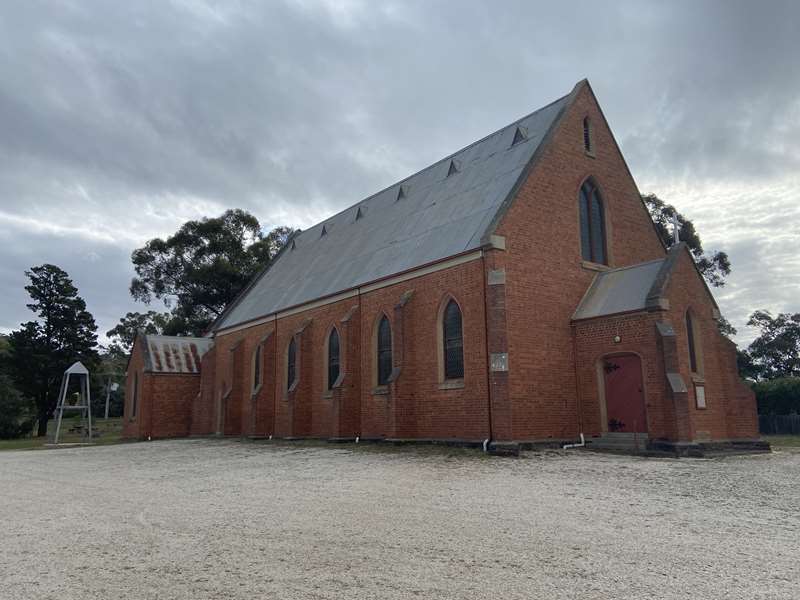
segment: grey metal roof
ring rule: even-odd
[[[638,310],[644,310],[648,305],[648,297],[661,271],[666,259],[656,260],[598,273],[586,294],[579,305],[573,316],[573,320],[578,320]]]
[[[213,328],[218,330],[242,323],[480,247],[482,238],[570,97],[564,97],[498,131],[297,235],[273,263],[227,311]],[[513,145],[518,126],[526,139]],[[459,171],[448,176],[452,160]],[[397,199],[401,185],[404,197]]]
[[[170,373],[199,374],[202,356],[213,346],[213,339],[209,338],[186,337],[153,335],[144,335],[139,338],[144,340],[145,356],[145,370],[158,373]]]

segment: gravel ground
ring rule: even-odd
[[[474,451],[276,444],[218,440],[180,440],[101,447],[0,453],[0,597],[18,599],[129,598],[133,599],[314,598],[797,598],[800,594],[800,451],[708,460],[648,459],[573,451],[528,454],[519,460],[487,458]]]

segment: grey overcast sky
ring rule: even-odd
[[[129,299],[130,252],[151,237],[168,235],[187,219],[218,215],[229,206],[251,210],[267,229],[279,224],[308,226],[568,92],[582,77],[590,80],[642,193],[654,192],[694,220],[707,248],[727,251],[734,267],[727,286],[715,292],[723,311],[740,331],[737,341],[748,342],[754,333],[743,326],[753,308],[800,312],[800,174],[800,2],[757,1],[476,2],[346,0],[263,2],[28,0],[0,4],[0,332],[12,329],[33,315],[26,308],[24,269],[47,261],[57,264],[70,273],[104,333],[128,310],[146,309]]]

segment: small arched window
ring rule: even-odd
[[[584,148],[585,152],[591,154],[592,152],[592,138],[591,123],[588,116],[583,119],[583,136]]]
[[[260,343],[256,348],[253,359],[253,372],[252,391],[254,392],[258,389],[261,384],[262,372],[262,363],[261,359],[262,355],[262,346]]]
[[[392,340],[391,327],[388,318],[384,315],[379,322],[377,336],[377,381],[378,385],[387,385],[393,368],[392,361]]]
[[[328,381],[327,385],[329,390],[333,388],[340,374],[340,352],[339,335],[337,329],[333,328],[329,334],[328,343]]]
[[[289,343],[287,354],[287,389],[290,389],[295,382],[297,373],[296,368],[296,343],[293,336]]]
[[[581,187],[579,197],[579,204],[581,236],[581,246],[582,258],[587,261],[602,264],[607,264],[605,220],[605,211],[603,201],[598,188],[588,179]]]
[[[444,310],[443,317],[444,379],[458,379],[463,378],[464,374],[463,349],[463,339],[462,316],[461,311],[457,303],[451,299]]]
[[[130,418],[133,419],[137,416],[137,409],[139,389],[139,375],[138,371],[135,371],[133,381],[133,389],[131,407],[131,413]]]

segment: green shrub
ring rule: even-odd
[[[754,383],[753,387],[757,401],[759,414],[768,415],[772,414],[779,415],[800,414],[800,377],[786,377]]]
[[[6,376],[0,374],[0,439],[11,439],[21,437],[31,432],[34,424],[34,413],[32,403],[21,395]]]

